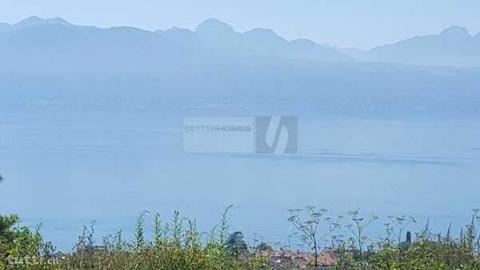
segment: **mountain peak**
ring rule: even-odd
[[[255,28],[244,33],[245,37],[252,39],[258,42],[265,43],[272,43],[286,42],[286,40],[278,35],[272,30],[263,28]]]
[[[203,33],[207,32],[208,33],[213,33],[211,32],[217,33],[234,32],[234,30],[232,26],[217,19],[213,18],[206,20],[199,25],[198,26],[196,30],[196,32]]]
[[[250,30],[246,32],[245,31],[245,35],[246,33],[255,34],[261,34],[274,36],[278,36],[273,30],[265,28],[254,28]]]
[[[36,25],[44,22],[45,20],[42,18],[36,16],[33,16],[26,18],[16,23],[15,26],[27,26]]]
[[[441,35],[449,36],[453,36],[458,37],[466,36],[470,37],[470,33],[468,31],[465,27],[457,26],[452,26],[442,31]]]
[[[45,20],[50,23],[61,24],[69,24],[69,22],[68,22],[64,19],[60,17],[56,17],[52,18]]]
[[[45,24],[53,24],[68,25],[69,23],[65,20],[63,18],[57,17],[45,19],[40,17],[34,16],[32,16],[27,18],[20,21],[14,25],[17,28],[22,28],[35,26]]]

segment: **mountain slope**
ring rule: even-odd
[[[31,17],[12,25],[4,24],[0,25],[0,56],[9,64],[17,65],[24,63],[30,68],[29,60],[40,66],[47,63],[64,67],[79,67],[87,70],[89,65],[108,70],[118,70],[119,65],[125,65],[126,69],[141,65],[146,69],[150,68],[159,69],[160,64],[175,64],[193,58],[201,61],[254,62],[268,60],[280,61],[285,60],[293,60],[315,62],[339,62],[352,61],[352,58],[331,48],[327,48],[310,41],[287,41],[269,29],[255,29],[242,34],[235,31],[232,26],[215,19],[209,19],[199,25],[195,31],[185,29],[175,28],[153,32],[130,27],[114,27],[106,29],[86,26],[76,26],[60,18],[44,19],[37,17]]]
[[[4,23],[0,23],[0,33],[5,33],[10,31],[12,27],[11,25]]]
[[[86,72],[100,76],[104,76],[115,73],[128,75],[141,73],[152,68],[161,70],[159,63],[173,63],[183,61],[187,52],[161,36],[152,32],[130,27],[117,27],[106,29],[84,26],[76,26],[68,23],[61,19],[43,19],[32,17],[12,26],[9,31],[0,35],[0,56],[3,65],[0,69],[6,69],[23,74],[36,74],[41,77],[43,73],[63,72],[68,76],[76,76]]]
[[[446,66],[480,66],[480,40],[479,35],[471,36],[464,27],[453,26],[436,35],[418,36],[402,41],[382,46],[377,47],[369,51],[364,55],[362,60],[385,62],[394,62],[421,65]]]
[[[237,60],[244,59],[281,59],[320,62],[340,62],[353,61],[353,58],[332,48],[325,47],[308,40],[299,40],[289,41],[279,36],[273,31],[269,29],[256,28],[243,33],[238,33],[229,25],[216,19],[208,19],[199,25],[194,32],[189,30],[175,28],[165,31],[157,31],[157,33],[177,43],[182,46],[193,47],[206,53],[210,56],[213,55]]]

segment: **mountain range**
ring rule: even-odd
[[[175,110],[196,108],[186,114],[201,114],[198,108],[210,108],[208,112],[237,115],[252,114],[284,114],[297,115],[302,112],[353,114],[408,114],[416,116],[421,113],[428,116],[437,113],[480,115],[480,78],[479,35],[472,36],[461,27],[452,27],[437,35],[421,36],[365,51],[345,50],[316,43],[307,39],[288,40],[267,29],[256,28],[242,33],[235,31],[232,26],[215,19],[206,20],[194,30],[176,28],[154,31],[148,31],[132,27],[103,28],[74,25],[60,18],[46,19],[31,17],[13,25],[0,23],[0,111],[13,110],[15,115],[28,110],[55,108],[77,110],[71,115],[80,116],[91,110],[150,110],[162,110],[170,114]]]
[[[455,25],[436,35],[418,36],[391,44],[379,46],[367,51],[343,49],[322,45],[306,39],[287,40],[269,29],[256,28],[243,33],[236,32],[233,27],[216,19],[209,19],[200,24],[194,31],[175,27],[167,30],[149,31],[131,27],[116,27],[105,29],[88,26],[76,26],[60,18],[43,19],[38,17],[31,17],[12,25],[0,23],[0,55],[20,54],[37,50],[41,53],[49,50],[59,53],[90,48],[89,53],[103,52],[99,55],[91,55],[95,57],[120,59],[126,57],[131,59],[137,57],[172,59],[176,61],[189,57],[208,59],[243,61],[260,60],[267,61],[286,60],[333,63],[344,62],[370,62],[399,63],[432,66],[480,67],[480,33],[473,36],[464,28]],[[115,51],[121,55],[114,55]]]
[[[367,52],[359,58],[369,61],[394,62],[421,65],[446,66],[480,66],[480,33],[473,36],[465,28],[457,26],[453,26],[436,35],[417,36],[409,39],[394,43],[377,47]]]

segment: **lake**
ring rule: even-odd
[[[242,230],[251,242],[255,238],[284,244],[289,241],[288,208],[297,208],[308,204],[328,208],[333,215],[356,209],[382,216],[408,214],[418,218],[418,225],[412,225],[410,229],[419,229],[430,219],[435,230],[445,230],[452,221],[455,228],[469,221],[472,208],[479,207],[478,192],[480,185],[480,123],[462,118],[437,119],[324,116],[320,114],[298,115],[298,153],[293,155],[227,154],[200,154],[184,153],[182,145],[183,116],[199,116],[194,111],[184,115],[161,112],[136,112],[118,113],[91,111],[75,114],[58,110],[36,111],[6,111],[0,117],[0,171],[7,179],[0,187],[0,213],[17,213],[30,225],[42,223],[46,238],[53,241],[60,250],[71,250],[84,225],[95,219],[99,237],[123,229],[126,235],[132,235],[136,217],[144,210],[149,211],[147,225],[155,212],[159,212],[163,219],[170,219],[174,209],[197,220],[201,230],[207,232],[218,222],[223,211],[230,204],[234,205],[229,217],[233,229]],[[381,226],[372,230],[372,234],[380,233]]]

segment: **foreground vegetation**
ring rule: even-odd
[[[316,269],[386,269],[480,269],[480,237],[479,224],[480,218],[478,210],[474,210],[471,222],[460,232],[455,235],[448,228],[444,234],[433,234],[427,223],[423,231],[413,234],[406,230],[416,220],[408,216],[380,218],[364,215],[357,211],[349,212],[343,216],[329,216],[327,210],[311,207],[290,210],[289,222],[299,240],[308,248],[306,252],[292,252],[286,247],[273,247],[264,242],[254,246],[248,246],[241,232],[230,232],[227,221],[228,207],[222,216],[219,224],[208,233],[199,233],[195,221],[181,216],[176,211],[169,222],[163,222],[158,215],[153,215],[153,235],[150,240],[145,237],[145,223],[146,213],[142,213],[137,221],[133,240],[126,240],[121,231],[104,237],[100,246],[94,242],[95,227],[93,222],[90,227],[85,227],[72,252],[66,253],[57,252],[53,244],[44,240],[40,232],[40,227],[33,230],[21,225],[18,216],[0,216],[0,269],[163,269],[167,270],[232,269]],[[365,231],[371,224],[382,224],[385,228],[385,235],[380,239],[370,239]],[[327,253],[329,260],[324,260]]]

